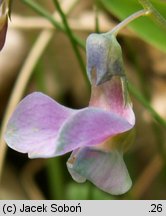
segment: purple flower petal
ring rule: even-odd
[[[133,127],[133,125],[131,124],[123,118],[115,113],[102,110],[103,109],[89,107],[81,110],[77,111],[74,115],[70,116],[61,129],[58,136],[56,147],[55,156],[57,155],[61,155],[78,148],[81,147],[98,145],[104,141],[108,138],[117,134],[127,131]]]
[[[135,124],[135,116],[133,112],[132,107],[127,90],[126,82],[125,78],[116,77],[112,77],[112,79],[111,80],[106,82],[101,85],[95,86],[97,85],[92,85],[91,97],[89,105],[91,106],[100,108],[109,112],[111,112],[110,111],[119,115],[124,118],[133,125]]]
[[[133,127],[133,126],[123,118],[114,113],[105,111],[101,109],[91,107],[79,110],[75,110],[69,109],[59,104],[47,96],[41,93],[33,93],[22,100],[22,101],[18,106],[12,116],[8,124],[5,136],[5,140],[11,148],[23,153],[28,153],[29,157],[50,157],[64,154],[80,147],[99,144],[109,137],[128,130]]]
[[[124,193],[128,191],[130,188],[132,184],[128,171],[124,162],[122,154],[116,151],[109,153],[86,147],[75,151],[73,152],[68,161],[67,164],[68,169],[74,180],[80,183],[85,181],[87,179],[93,183],[95,185],[104,191],[111,194],[115,195],[119,195]]]
[[[55,150],[55,146],[57,135],[60,129],[65,121],[74,111],[63,106],[59,104],[49,97],[41,93],[33,93],[24,98],[17,107],[10,120],[8,124],[5,136],[5,140],[10,147],[20,152],[29,154],[29,157],[51,157]]]

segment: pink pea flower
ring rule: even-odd
[[[9,6],[9,2],[11,1],[7,0],[0,0],[0,51],[3,47],[5,42],[7,30],[8,24],[8,18]]]
[[[105,34],[93,34],[88,37],[86,45],[87,53],[87,73],[91,83],[91,97],[89,102],[89,106],[78,110],[65,107],[42,93],[38,92],[33,93],[24,98],[18,105],[9,121],[5,135],[5,139],[8,146],[15,150],[24,153],[28,153],[29,158],[46,158],[58,156],[73,151],[67,163],[68,169],[73,179],[78,182],[83,182],[87,179],[102,190],[108,193],[116,195],[124,193],[129,190],[132,184],[129,174],[123,159],[123,148],[112,148],[110,144],[110,140],[117,135],[130,130],[135,125],[135,118],[129,98],[126,86],[126,79],[124,71],[121,49],[115,37]]]

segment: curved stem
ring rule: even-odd
[[[150,11],[150,14],[154,21],[158,23],[160,26],[166,30],[166,20],[154,7],[149,0],[138,0],[139,2],[144,8],[145,9]]]
[[[129,24],[129,23],[138,18],[141,16],[149,15],[150,11],[151,10],[145,9],[138,11],[134,13],[121,22],[110,31],[107,33],[105,34],[112,34],[117,35],[118,32]]]

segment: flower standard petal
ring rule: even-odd
[[[39,157],[51,157],[55,150],[56,138],[60,128],[64,122],[74,111],[63,106],[59,104],[49,97],[41,93],[36,92],[29,95],[23,99],[17,107],[10,120],[7,127],[5,135],[5,139],[8,145],[12,148],[20,152],[24,153],[28,153],[30,158]]]
[[[102,109],[90,107],[79,110],[73,110],[65,107],[59,104],[47,96],[41,93],[33,93],[23,99],[14,112],[8,124],[5,135],[5,139],[8,145],[12,148],[23,153],[28,153],[29,157],[33,158],[38,157],[51,157],[64,154],[80,147],[99,144],[109,137],[126,131],[134,127],[128,121],[115,113],[102,110]]]
[[[89,107],[78,111],[67,119],[65,123],[61,128],[59,133],[58,135],[55,153],[55,156],[64,154],[71,151],[81,147],[88,146],[92,146],[100,144],[108,138],[117,134],[127,131],[133,127],[133,125],[128,122],[125,118],[123,118],[115,113],[111,112],[108,112],[98,108]]]
[[[115,195],[119,195],[124,193],[128,191],[130,188],[132,184],[129,174],[123,159],[123,155],[119,152],[118,151],[110,152],[106,152],[91,148],[87,147],[74,151],[68,161],[67,164],[68,169],[74,180],[80,183],[85,181],[87,179],[89,180],[95,185],[104,191],[111,194]]]

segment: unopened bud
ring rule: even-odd
[[[125,76],[122,56],[122,52],[121,48],[114,35],[103,34],[99,34],[93,33],[87,39],[86,47],[87,53],[87,70],[88,76],[91,82],[94,82],[93,77],[93,73],[94,71],[96,75],[96,79],[95,81],[97,85],[98,85],[105,82],[109,80],[114,76],[121,76],[121,77]]]

